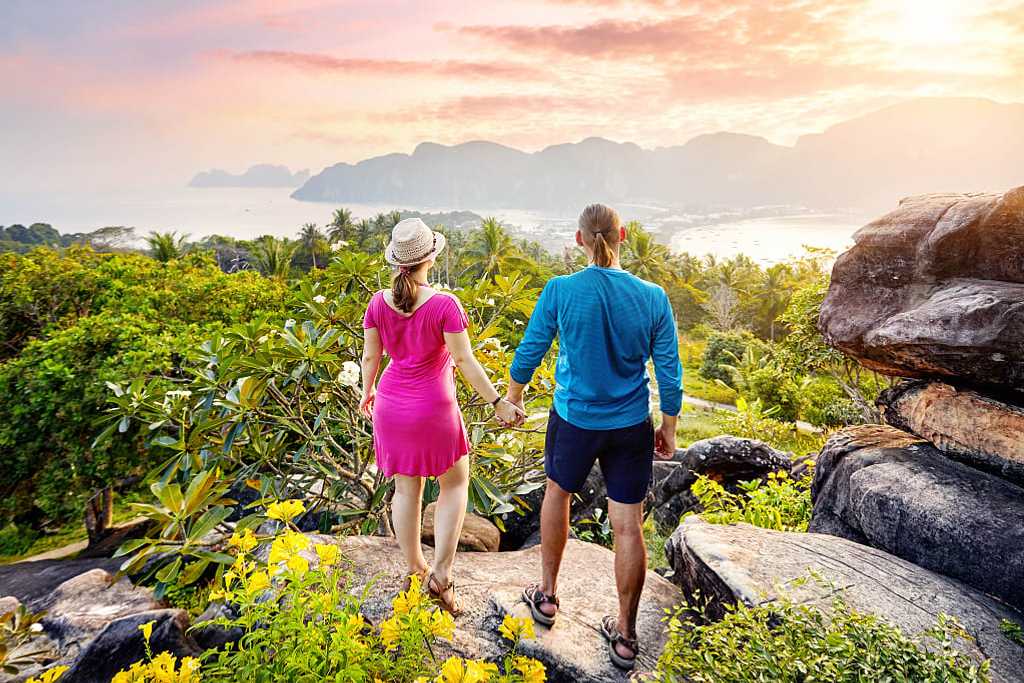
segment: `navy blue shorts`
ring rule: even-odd
[[[567,492],[579,493],[595,462],[600,463],[609,498],[622,504],[634,504],[643,502],[651,485],[655,439],[653,425],[650,418],[634,426],[608,430],[591,430],[579,428],[564,420],[552,408],[547,426],[545,450],[545,471],[547,476]]]

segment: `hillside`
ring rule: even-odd
[[[265,164],[252,165],[245,173],[237,174],[232,174],[220,169],[216,169],[196,174],[190,182],[188,186],[201,188],[246,187],[254,188],[279,187],[295,187],[307,181],[310,175],[308,170],[303,170],[292,173],[286,166]]]
[[[906,195],[946,188],[1001,191],[1021,182],[1018,162],[1024,151],[1024,104],[1001,104],[983,99],[915,99],[833,126],[822,133],[801,137],[793,147],[775,145],[761,137],[728,133],[698,136],[683,145],[652,149],[596,138],[550,146],[531,154],[492,142],[476,141],[450,146],[422,142],[411,154],[393,153],[352,164],[338,163],[316,174],[291,195],[305,201],[382,203],[387,202],[465,208],[575,209],[582,203],[594,201],[648,203],[675,206],[722,206],[742,208],[770,204],[795,204],[824,210],[842,208],[882,210]]]

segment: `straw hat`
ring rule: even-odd
[[[387,262],[395,266],[414,266],[434,258],[443,250],[446,244],[446,240],[443,234],[432,230],[419,218],[408,218],[397,223],[393,229],[391,239],[385,250],[385,258]]]

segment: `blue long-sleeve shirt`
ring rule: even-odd
[[[590,266],[582,271],[552,279],[544,288],[531,317],[523,339],[516,351],[510,374],[517,383],[528,384],[557,334],[560,341],[555,376],[554,408],[564,420],[582,429],[605,430],[631,426],[644,421],[650,414],[646,361],[653,358],[662,412],[671,415],[680,413],[682,398],[682,367],[679,359],[677,334],[671,306],[664,290],[623,270]]]

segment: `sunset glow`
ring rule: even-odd
[[[1024,3],[1020,0],[789,0],[785,1],[557,0],[549,2],[360,2],[247,0],[195,2],[39,2],[15,0],[0,7],[0,80],[6,105],[0,111],[0,163],[13,188],[181,183],[197,170],[213,167],[241,170],[258,161],[312,168],[412,148],[423,140],[451,143],[483,138],[529,150],[595,135],[652,146],[682,144],[696,134],[725,130],[756,134],[781,144],[900,100],[923,95],[984,97],[1006,102],[1024,100]]]

